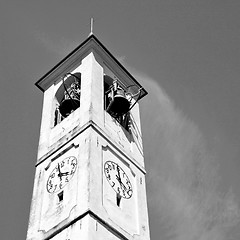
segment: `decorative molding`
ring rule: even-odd
[[[75,147],[75,148],[79,147],[79,143],[78,145],[75,145],[73,142],[71,145],[63,150],[58,154],[54,157],[53,157],[49,163],[45,168],[45,170],[48,170],[51,165],[51,163],[64,154],[72,148]]]

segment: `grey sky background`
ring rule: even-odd
[[[1,239],[24,239],[26,235],[33,183],[38,142],[42,102],[42,94],[33,84],[87,37],[90,31],[90,17],[95,17],[94,33],[113,55],[119,59],[124,65],[148,91],[149,95],[141,101],[142,125],[147,173],[147,185],[151,240],[240,240],[240,161],[239,157],[240,153],[240,70],[239,66],[240,52],[240,1],[206,0],[167,0],[149,1],[138,0],[66,1],[58,0],[44,1],[0,0],[0,123],[0,157],[1,161],[0,174],[0,227]]]

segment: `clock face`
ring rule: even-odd
[[[77,166],[77,161],[76,157],[72,156],[70,156],[59,162],[55,167],[50,174],[48,178],[46,188],[47,186],[47,191],[50,193],[52,193],[56,192],[60,190],[70,181],[74,174],[76,170]]]
[[[131,183],[127,175],[121,167],[116,163],[112,161],[106,161],[104,165],[104,169],[105,175],[108,181],[108,182],[117,194],[126,199],[128,199],[132,197],[133,191]]]

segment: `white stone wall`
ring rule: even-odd
[[[149,233],[147,207],[145,183],[145,173],[139,110],[138,102],[131,111],[132,125],[130,132],[126,131],[123,127],[104,110],[103,95],[103,69],[104,63],[100,56],[91,48],[82,60],[71,72],[81,72],[81,87],[80,108],[76,110],[60,123],[53,127],[53,120],[56,103],[54,99],[61,82],[52,85],[44,92],[44,96],[38,155],[28,233],[27,240],[47,239],[64,240],[90,239],[99,240],[130,239],[149,240]],[[45,189],[49,175],[57,165],[60,162],[69,156],[75,156],[78,161],[77,169],[71,180],[63,189],[63,200],[59,201],[58,192],[50,193]],[[104,163],[110,160],[116,162],[128,176],[132,184],[133,192],[131,198],[127,199],[122,198],[118,206],[116,200],[116,193],[107,180],[104,171]]]

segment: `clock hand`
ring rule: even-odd
[[[126,186],[121,182],[120,181],[120,185],[122,189],[124,188],[125,192],[127,190]]]
[[[121,185],[122,181],[121,180],[119,167],[117,164],[117,169],[118,175],[116,175],[117,179]]]
[[[59,162],[58,164],[58,168],[59,174],[57,175],[61,178],[59,179],[62,180],[62,176],[63,176],[61,172]]]
[[[65,172],[60,174],[63,176],[65,176],[69,175],[69,172]]]
[[[117,179],[119,182],[121,188],[126,191],[127,190],[126,186],[122,183],[120,173],[119,166],[117,166],[117,173],[118,171]]]
[[[117,164],[117,169],[118,175],[116,175],[118,181],[122,190],[127,192],[129,194],[130,189],[127,188],[123,183],[121,179],[119,166]]]

